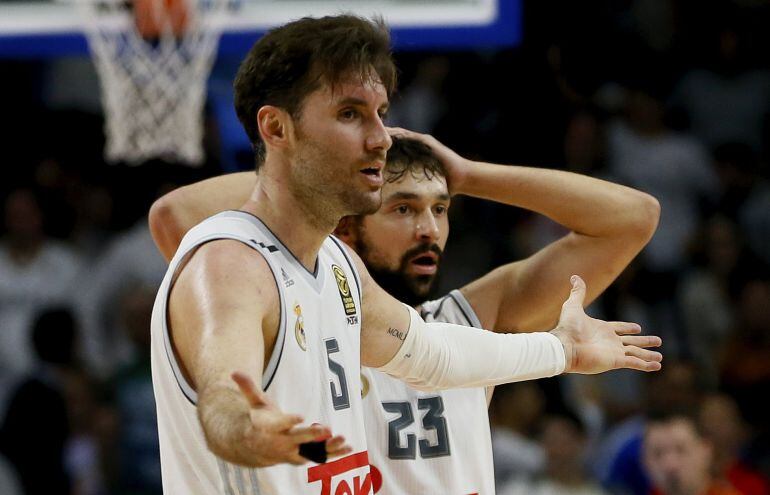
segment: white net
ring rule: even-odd
[[[215,57],[220,34],[226,18],[239,5],[231,0],[178,0],[185,3],[184,29],[179,29],[179,12],[165,9],[169,0],[155,0],[152,20],[158,31],[153,40],[146,40],[138,30],[132,3],[121,0],[79,0],[78,4],[85,18],[86,33],[93,59],[100,77],[106,134],[105,157],[108,161],[139,164],[155,157],[197,166],[203,162],[203,114],[206,92],[206,82]]]

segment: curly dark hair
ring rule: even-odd
[[[256,157],[256,170],[260,168],[265,156],[265,148],[260,136],[256,116],[259,109],[266,104],[283,108],[295,119],[299,118],[304,98],[325,83],[333,86],[348,76],[358,74],[364,83],[378,77],[390,96],[396,87],[396,69],[391,56],[390,35],[387,27],[381,17],[371,20],[351,15],[341,15],[318,18],[306,17],[271,30],[255,43],[242,63],[234,80],[234,95],[236,112],[253,146]]]
[[[446,171],[443,165],[435,155],[429,146],[417,140],[409,138],[394,138],[392,146],[388,151],[385,172],[385,178],[387,182],[397,182],[409,171],[415,177],[422,173],[426,178],[431,179],[436,176],[446,177]]]

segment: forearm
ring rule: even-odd
[[[627,235],[638,231],[641,235],[651,234],[657,224],[659,209],[657,201],[650,195],[624,186],[598,179],[565,171],[516,166],[496,165],[487,163],[467,161],[462,182],[455,192],[524,208],[544,215],[575,232],[595,237]]]
[[[244,440],[247,430],[250,426],[249,408],[247,403],[237,391],[225,386],[214,386],[204,390],[199,394],[198,415],[209,449],[217,456],[227,461],[241,465],[250,465],[253,461],[249,453],[244,447]]]
[[[243,172],[215,177],[179,188],[163,196],[152,205],[149,216],[150,229],[156,245],[167,260],[171,258],[187,231],[205,219],[220,212],[241,207],[248,199],[257,180],[254,172]]]
[[[568,366],[564,347],[558,338],[547,332],[520,334],[499,334],[447,323],[426,323],[412,309],[409,331],[400,349],[390,361],[379,369],[406,382],[419,389],[430,390],[465,387],[478,387],[553,376],[564,372]]]

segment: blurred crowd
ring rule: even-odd
[[[615,372],[598,376],[570,376],[497,387],[491,407],[498,494],[760,495],[770,493],[770,384],[770,35],[770,2],[759,0],[689,2],[682,0],[634,0],[602,2],[524,1],[524,40],[520,47],[484,51],[395,53],[402,72],[399,92],[394,99],[389,123],[433,134],[460,154],[488,161],[559,168],[623,183],[653,194],[662,205],[661,223],[649,246],[587,312],[603,319],[634,321],[664,339],[664,368],[658,373]],[[3,179],[0,186],[0,494],[161,494],[155,413],[149,364],[149,314],[166,265],[152,244],[145,216],[153,199],[179,185],[224,172],[251,167],[246,136],[234,135],[228,88],[238,58],[219,60],[211,78],[206,137],[207,163],[197,170],[157,161],[136,168],[103,163],[98,81],[88,58],[0,61],[0,89],[14,122],[5,133]],[[450,208],[452,231],[444,260],[442,288],[456,288],[500,264],[527,256],[565,233],[560,226],[534,214],[459,196]]]

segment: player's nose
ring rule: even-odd
[[[392,146],[392,139],[379,115],[375,120],[375,122],[369,135],[366,140],[367,150],[372,151],[378,151],[385,152]]]
[[[415,231],[419,240],[423,241],[427,240],[434,241],[439,238],[439,227],[435,217],[432,212],[429,210],[418,216]]]

